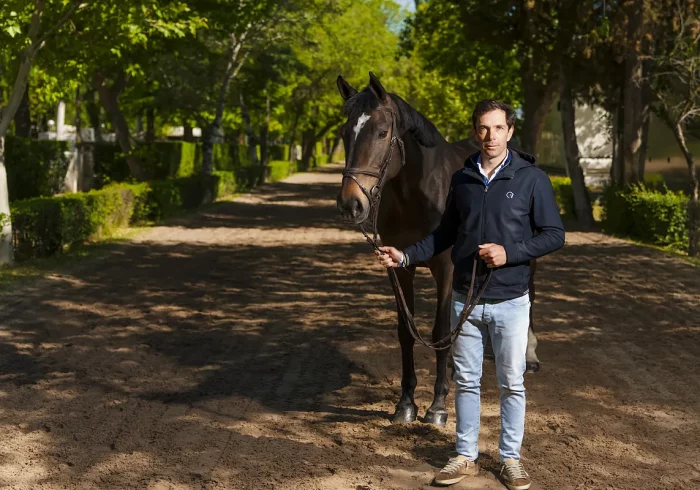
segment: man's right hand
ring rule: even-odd
[[[403,258],[403,253],[397,249],[393,247],[387,246],[382,247],[378,247],[381,252],[375,250],[375,253],[379,262],[386,268],[394,267],[398,267],[401,262]]]

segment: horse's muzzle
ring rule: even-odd
[[[369,208],[363,204],[362,200],[354,196],[344,201],[341,196],[339,194],[336,201],[337,207],[342,219],[346,222],[358,225],[367,219],[369,212]]]

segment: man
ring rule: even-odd
[[[478,437],[480,422],[480,385],[484,348],[489,335],[494,350],[498,383],[500,387],[501,427],[499,450],[502,464],[501,475],[509,490],[527,490],[532,482],[519,459],[524,434],[525,406],[524,376],[526,365],[530,302],[528,291],[531,260],[553,252],[564,245],[564,231],[549,177],[534,165],[534,157],[508,148],[508,144],[513,134],[515,113],[508,105],[494,100],[485,100],[478,103],[472,115],[475,136],[482,149],[467,159],[464,167],[453,175],[444,213],[439,227],[422,240],[402,251],[390,246],[382,247],[377,259],[386,267],[402,267],[427,260],[452,246],[452,260],[454,264],[452,304],[452,329],[456,328],[470,286],[473,266],[477,264],[474,292],[485,282],[489,267],[493,273],[480,301],[468,318],[453,346],[457,443],[456,454],[436,476],[435,484],[450,485],[478,472]]]

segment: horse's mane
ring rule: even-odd
[[[398,108],[399,114],[399,131],[409,131],[422,146],[429,147],[434,147],[442,138],[436,127],[422,114],[413,108],[398,95],[390,93],[390,96]],[[355,119],[362,114],[376,109],[381,105],[380,101],[372,91],[368,87],[354,95],[345,101],[343,108],[343,113],[351,119]]]

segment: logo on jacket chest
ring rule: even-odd
[[[506,196],[508,199],[512,199],[514,197],[514,193],[512,191],[508,191],[506,194]]]

